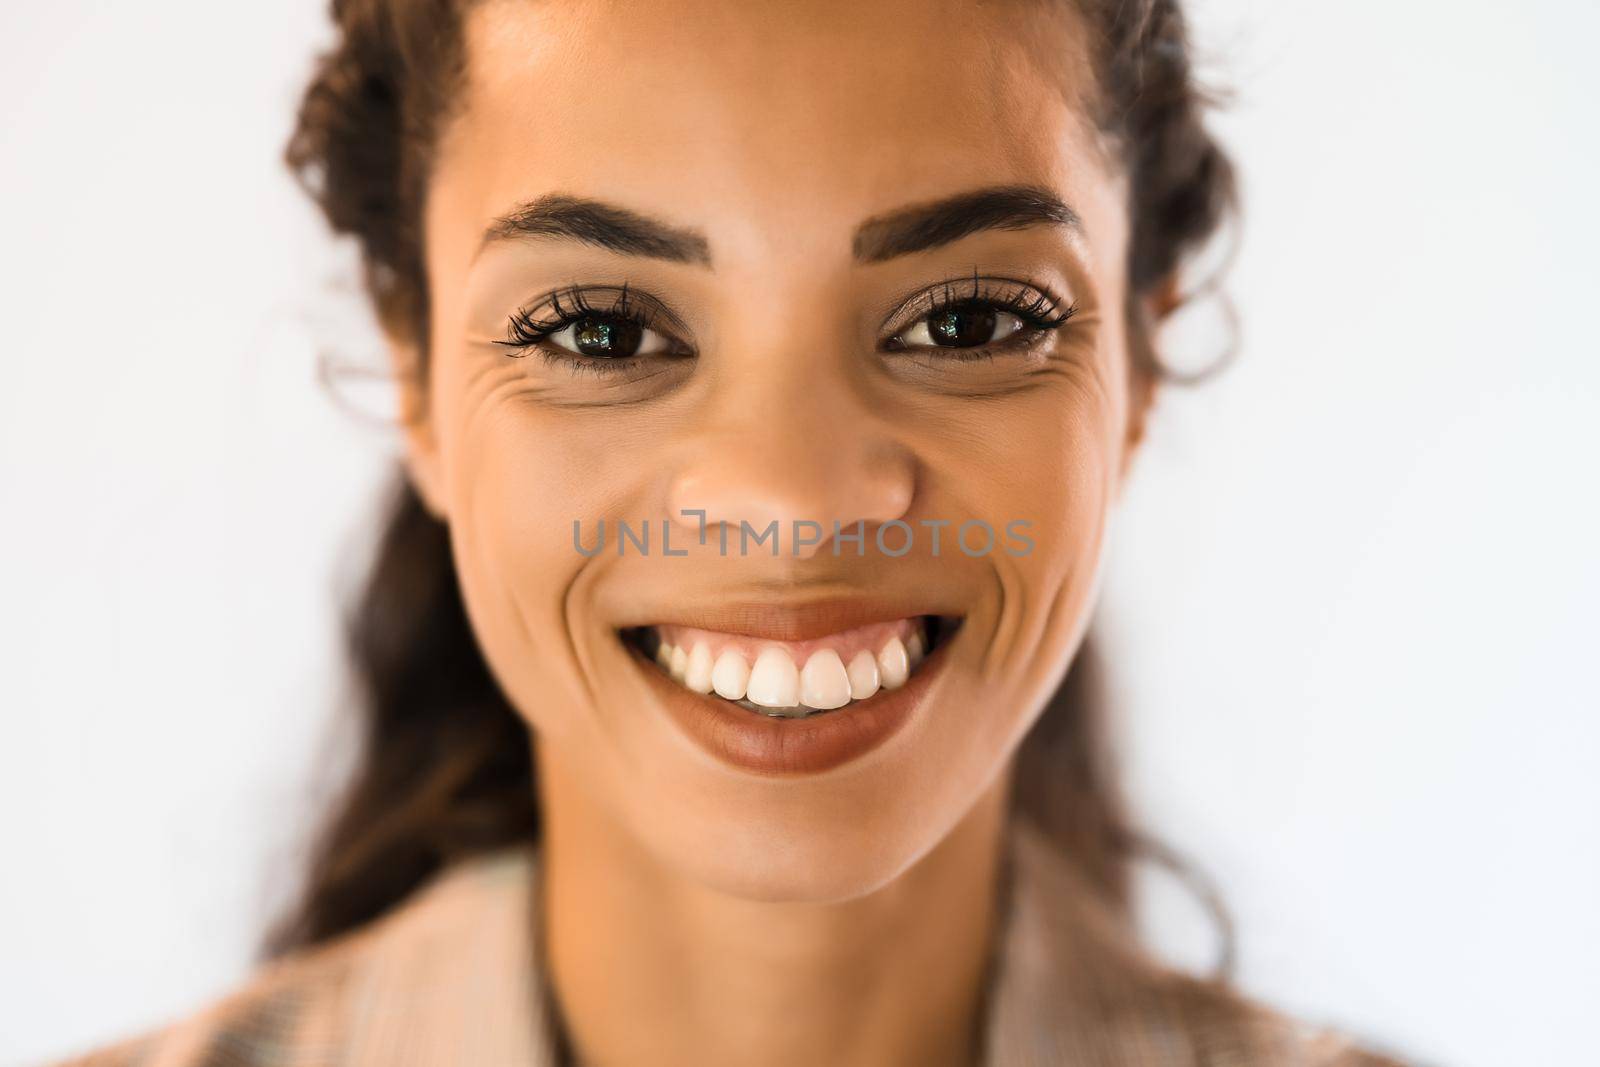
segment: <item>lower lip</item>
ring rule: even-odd
[[[721,761],[748,772],[771,776],[796,776],[820,774],[866,755],[893,737],[923,704],[945,660],[945,642],[932,651],[900,689],[882,690],[870,699],[803,718],[770,717],[713,696],[702,695],[678,685],[630,645],[629,652],[676,723],[703,749]]]

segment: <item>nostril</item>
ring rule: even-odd
[[[736,437],[723,432],[702,442],[672,479],[667,502],[670,517],[698,542],[722,537],[710,528],[720,525],[735,533],[746,525],[761,532],[776,524],[785,543],[782,552],[799,556],[811,556],[828,543],[835,530],[877,525],[906,516],[916,493],[915,465],[910,454],[897,445],[831,424],[826,432],[779,417]]]

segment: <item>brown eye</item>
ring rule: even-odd
[[[985,305],[966,305],[951,308],[929,318],[929,334],[935,344],[944,347],[973,347],[986,343],[992,339],[998,316],[995,308]]]
[[[946,307],[919,320],[895,339],[905,348],[974,348],[999,341],[1025,326],[1018,316],[984,301],[968,301]]]
[[[669,340],[663,335],[632,319],[611,315],[585,315],[575,319],[569,324],[548,334],[545,340],[558,347],[587,357],[601,359],[622,359],[665,352],[671,347]]]

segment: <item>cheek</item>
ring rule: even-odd
[[[1063,673],[1087,623],[1097,591],[1106,522],[1113,493],[1120,427],[1102,393],[1085,391],[1048,421],[1041,419],[1029,457],[1035,477],[1012,487],[1020,496],[1017,508],[1030,520],[1027,530],[1032,542],[1027,554],[1009,559],[1008,606],[997,635],[996,650],[1002,655],[1008,648],[1031,649],[1040,668],[1051,679]]]
[[[453,552],[468,612],[492,672],[516,708],[522,709],[540,729],[562,734],[569,725],[561,709],[582,706],[589,698],[573,635],[585,631],[583,583],[602,558],[588,559],[574,547],[574,522],[583,545],[593,545],[597,518],[610,516],[630,498],[637,465],[627,461],[632,450],[618,447],[615,437],[585,426],[584,420],[552,415],[518,399],[519,381],[504,375],[498,382],[476,390],[470,383],[456,392],[457,404],[441,403],[450,423],[441,441],[449,476]]]
[[[947,674],[940,712],[926,717],[879,803],[878,830],[898,819],[904,835],[949,825],[1014,752],[1054,691],[1079,644],[1092,609],[1118,446],[1118,397],[1087,370],[1083,375],[990,405],[963,401],[921,441],[930,488],[921,514],[953,523],[979,519],[997,531],[997,549],[981,558],[968,557],[954,539],[942,539],[940,554],[950,568],[984,572],[985,590],[970,615],[957,669]]]
[[[983,519],[998,535],[998,548],[988,557],[995,587],[977,622],[991,635],[975,669],[987,691],[1015,696],[1019,715],[1026,715],[1065,669],[1086,625],[1097,588],[1104,533],[1120,457],[1124,395],[1106,361],[1083,362],[1025,396],[1012,398],[987,411],[979,407],[960,413],[942,426],[939,510]]]

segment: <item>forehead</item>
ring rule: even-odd
[[[478,213],[490,215],[511,203],[552,190],[602,198],[708,226],[717,241],[715,216],[810,225],[830,213],[861,215],[966,188],[1012,182],[1073,189],[1109,166],[1084,104],[1094,88],[1081,28],[1069,5],[1042,0],[812,0],[770,3],[747,0],[490,0],[472,7],[466,23],[467,75],[460,106],[441,146],[436,179],[448,174]]]

